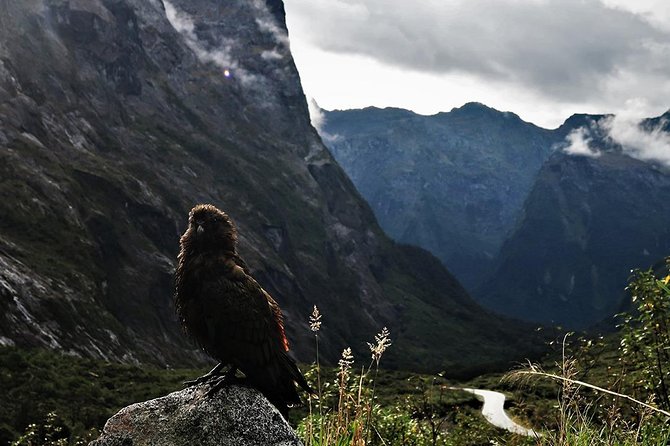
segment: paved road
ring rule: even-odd
[[[456,390],[461,390],[472,393],[483,399],[484,403],[482,409],[482,413],[486,420],[495,426],[508,430],[508,431],[522,435],[537,437],[541,436],[541,433],[535,431],[524,427],[514,422],[507,414],[504,410],[505,395],[501,393],[487,390],[466,388],[453,388]]]

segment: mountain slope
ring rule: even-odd
[[[305,100],[287,43],[281,2],[187,0],[31,0],[0,3],[0,342],[5,345],[42,346],[105,359],[178,365],[204,361],[201,353],[179,332],[172,305],[172,278],[178,238],[185,227],[188,209],[197,202],[210,202],[226,210],[239,226],[241,251],[256,276],[285,309],[288,335],[300,360],[312,359],[313,338],[305,323],[314,303],[325,314],[320,346],[325,358],[334,362],[342,348],[351,344],[360,355],[366,353],[362,342],[387,325],[395,341],[387,365],[430,370],[505,361],[516,354],[522,331],[478,308],[454,278],[429,253],[393,244],[380,230],[372,213],[311,128]]]
[[[525,122],[512,113],[503,113],[475,102],[451,111],[431,116],[420,116],[403,109],[369,109],[326,112],[322,132],[333,154],[371,205],[382,227],[392,237],[404,243],[415,244],[431,251],[467,286],[479,284],[506,236],[513,227],[524,200],[540,167],[550,154],[553,143],[559,141],[552,132]]]
[[[669,170],[643,153],[667,159],[658,132],[668,132],[670,113],[643,121],[637,128],[633,122],[612,127],[615,116],[576,114],[555,130],[541,129],[521,121],[516,115],[499,112],[479,104],[467,104],[461,108],[433,116],[420,116],[402,109],[369,109],[327,112],[322,132],[332,152],[370,203],[383,228],[396,239],[424,247],[438,256],[472,291],[477,301],[499,313],[539,323],[558,324],[580,329],[606,319],[623,308],[627,278],[632,268],[645,268],[670,253],[669,206],[665,198],[670,186]],[[596,156],[564,153],[563,148],[574,138],[582,138]],[[612,134],[621,136],[635,147],[624,146]],[[650,151],[644,144],[661,147]]]
[[[482,303],[501,313],[543,323],[555,323],[570,327],[582,328],[611,317],[625,306],[627,278],[633,268],[647,268],[670,253],[670,204],[666,198],[670,192],[670,172],[663,166],[633,159],[595,126],[587,124],[592,147],[600,151],[600,156],[594,157],[568,155],[559,151],[544,165],[526,202],[518,227],[503,246],[492,279],[476,292]],[[560,131],[565,134],[585,124],[602,120],[603,116],[576,116],[567,121]],[[654,124],[650,119],[645,125]]]

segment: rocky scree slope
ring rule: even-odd
[[[194,203],[210,202],[226,210],[240,227],[242,254],[263,286],[273,294],[285,311],[288,335],[299,360],[313,360],[313,338],[305,323],[314,303],[324,315],[320,346],[326,360],[335,361],[341,349],[350,344],[358,354],[381,326],[388,326],[394,340],[385,365],[418,369],[434,369],[495,362],[517,355],[521,330],[481,310],[437,260],[422,250],[394,244],[380,230],[372,213],[310,126],[306,103],[289,49],[281,2],[187,0],[32,0],[0,4],[0,344],[47,347],[105,359],[176,365],[200,364],[206,359],[179,331],[172,305],[172,277],[179,235],[185,229],[187,212]]]

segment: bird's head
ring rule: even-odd
[[[181,240],[182,245],[189,244],[193,244],[197,246],[201,249],[212,250],[221,250],[234,252],[236,247],[237,237],[237,232],[235,226],[226,213],[212,205],[206,204],[198,204],[189,212],[189,225]]]

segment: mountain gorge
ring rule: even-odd
[[[185,229],[188,210],[197,202],[210,202],[227,211],[239,227],[241,253],[262,285],[273,294],[285,311],[289,339],[299,360],[312,361],[314,338],[306,323],[314,303],[323,313],[320,353],[333,363],[348,344],[359,355],[368,356],[363,342],[387,325],[394,341],[386,365],[421,370],[460,370],[508,361],[526,347],[525,329],[482,310],[437,259],[423,250],[394,243],[382,233],[372,212],[310,125],[306,102],[289,49],[281,2],[194,0],[30,0],[0,4],[0,344],[24,347],[46,347],[74,354],[127,362],[149,362],[170,366],[201,364],[206,358],[180,333],[172,304],[172,279],[179,235]]]
[[[598,156],[576,156],[557,151],[543,166],[527,199],[517,227],[502,247],[493,276],[476,292],[481,302],[501,313],[549,324],[561,324],[571,328],[588,326],[602,321],[611,326],[611,316],[628,308],[629,299],[624,291],[631,271],[636,268],[647,269],[670,254],[670,203],[665,199],[670,191],[670,170],[662,164],[635,159],[623,152],[622,147],[614,143],[595,126],[583,127],[579,119],[573,119],[558,130],[564,133],[581,128],[589,128],[589,144]],[[603,116],[581,117],[593,123],[604,120]],[[641,125],[657,128],[653,120],[646,120]]]
[[[535,322],[581,329],[605,320],[611,326],[611,316],[625,308],[628,300],[624,290],[631,268],[649,268],[670,253],[670,206],[665,198],[670,188],[670,174],[662,162],[644,156],[652,137],[668,139],[668,114],[627,127],[623,136],[640,141],[633,148],[624,146],[613,137],[612,116],[575,114],[556,130],[542,129],[521,121],[517,116],[476,104],[467,104],[461,108],[432,116],[420,116],[401,109],[370,109],[326,112],[322,135],[335,156],[370,203],[383,228],[399,240],[420,245],[437,255],[481,303],[499,313]],[[571,139],[582,143],[581,152],[568,154]]]
[[[500,112],[478,103],[469,103],[460,108],[430,116],[421,116],[405,110],[368,108],[361,110],[325,112],[322,132],[333,154],[371,205],[382,227],[398,241],[420,246],[431,251],[467,286],[478,284],[489,271],[491,263],[514,224],[536,174],[551,152],[551,146],[558,140],[551,132],[522,121],[516,114]]]

